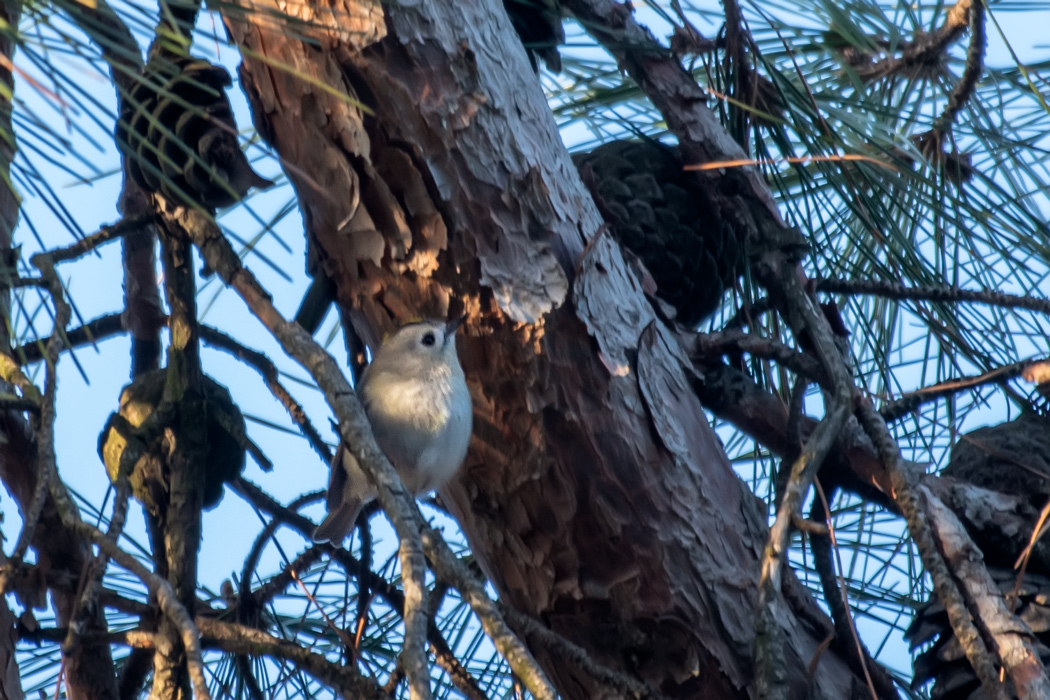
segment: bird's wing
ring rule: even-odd
[[[318,542],[330,541],[338,544],[348,535],[364,505],[374,499],[376,493],[353,456],[341,442],[332,464],[329,487],[326,502],[328,513],[324,521],[318,526],[313,535],[313,541]]]

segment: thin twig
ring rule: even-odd
[[[992,290],[968,290],[947,286],[935,286],[909,287],[899,283],[886,280],[837,279],[823,279],[815,281],[817,291],[850,295],[869,295],[898,300],[926,301],[943,303],[962,302],[978,303],[1005,308],[1019,308],[1050,315],[1050,300],[1031,296],[1016,296]]]
[[[271,539],[278,528],[282,523],[287,522],[283,518],[273,517],[256,538],[246,557],[241,573],[238,593],[239,597],[239,621],[246,622],[242,615],[244,611],[248,610],[253,613],[259,606],[263,605],[282,588],[260,598],[259,592],[252,593],[251,584],[260,561],[264,546]],[[298,513],[302,508],[319,500],[324,496],[324,492],[316,491],[300,496],[291,502],[287,507],[279,506],[286,514]],[[283,577],[285,587],[292,581],[291,576]],[[304,570],[298,567],[298,571]]]
[[[293,421],[299,426],[307,440],[327,466],[333,459],[331,451],[300,405],[280,382],[278,368],[265,354],[246,347],[225,333],[213,327],[201,324],[200,331],[202,340],[209,345],[228,352],[257,370],[264,380],[271,392],[286,409]]]
[[[486,700],[483,692],[477,682],[458,660],[435,624],[428,619],[427,640],[438,664],[447,674],[463,695],[471,700]],[[231,485],[239,494],[260,510],[268,513],[276,520],[294,529],[309,541],[316,526],[310,519],[281,505],[250,481],[241,477]],[[400,616],[403,609],[403,595],[391,583],[368,568],[344,549],[325,546],[323,550],[335,561],[383,599],[386,604]],[[257,596],[264,589],[260,588],[256,593]]]
[[[318,611],[321,615],[329,629],[331,629],[342,642],[345,647],[349,649],[354,649],[354,643],[347,631],[338,626],[329,616],[322,606],[318,602],[294,569],[290,569],[290,574],[292,579],[300,588],[307,599]]]
[[[121,316],[118,312],[99,317],[83,325],[66,332],[65,337],[65,349],[72,349],[110,337],[124,333]],[[43,359],[43,340],[35,339],[13,348],[12,355],[22,364],[29,364]]]
[[[128,233],[136,230],[152,221],[151,215],[141,217],[127,217],[110,226],[103,226],[96,232],[70,245],[34,255],[31,259],[31,263],[39,268],[37,261],[46,258],[50,260],[52,264],[74,260],[106,243],[119,238]]]
[[[294,580],[294,575],[308,569],[319,560],[326,550],[323,546],[313,545],[302,552],[293,560],[284,565],[281,571],[267,580],[255,590],[250,592],[252,599],[251,606],[257,608],[268,604],[275,596],[288,587]],[[243,604],[240,599],[238,605]]]
[[[1009,380],[1022,375],[1028,367],[1037,362],[1041,362],[1046,360],[1025,360],[996,368],[982,374],[948,380],[905,394],[900,398],[883,406],[879,411],[885,422],[892,423],[917,410],[923,405],[942,398],[948,398],[962,391],[989,384],[1001,384]]]

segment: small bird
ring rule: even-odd
[[[456,351],[455,334],[465,317],[446,322],[433,320],[404,325],[384,342],[364,372],[357,390],[379,446],[390,460],[407,489],[415,495],[441,487],[453,477],[466,455],[472,430],[472,401]],[[376,490],[350,452],[341,444],[332,465],[327,498],[328,515],[313,533],[314,542],[341,542],[352,528],[363,506],[376,498]]]

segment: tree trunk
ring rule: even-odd
[[[323,48],[308,46],[260,19],[277,6],[256,0],[257,15],[226,17],[236,42],[267,60],[245,59],[241,73],[259,130],[277,150],[302,202],[314,270],[319,265],[337,285],[339,302],[370,345],[395,323],[465,309],[470,318],[459,348],[474,400],[475,436],[459,477],[442,494],[503,600],[585,648],[597,660],[650,682],[675,698],[741,698],[753,696],[752,652],[759,557],[767,532],[765,508],[734,473],[687,380],[688,361],[671,332],[656,316],[610,237],[568,157],[537,80],[500,2],[458,2],[290,7],[286,13],[350,18],[333,27],[314,27]],[[783,628],[788,681],[795,697],[847,698],[858,680],[835,653],[817,651],[826,630],[808,625],[782,599],[776,609]],[[541,663],[565,698],[621,697],[622,692],[599,686],[562,659],[533,644]],[[272,66],[282,63],[366,104],[376,116]],[[806,672],[819,655],[812,689]]]

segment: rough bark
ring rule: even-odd
[[[277,148],[302,202],[313,261],[321,264],[338,287],[338,299],[370,344],[394,323],[462,307],[470,316],[460,350],[474,399],[476,435],[461,475],[443,494],[487,574],[507,602],[585,648],[597,660],[651,682],[671,697],[749,697],[758,552],[766,536],[765,509],[733,473],[683,370],[690,361],[655,315],[613,241],[600,233],[600,217],[565,153],[547,105],[499,3],[441,3],[385,5],[387,18],[350,37],[322,27],[323,49],[312,48],[257,19],[227,16],[234,39],[269,62],[246,59],[241,72],[260,132]],[[806,672],[823,637],[780,606],[794,693],[806,693]],[[618,696],[538,646],[533,650],[566,698],[595,698]],[[837,655],[824,653],[813,681],[813,697],[848,697],[855,678]],[[377,7],[319,3],[289,11],[376,20]],[[272,66],[284,63],[366,103],[375,117]]]

